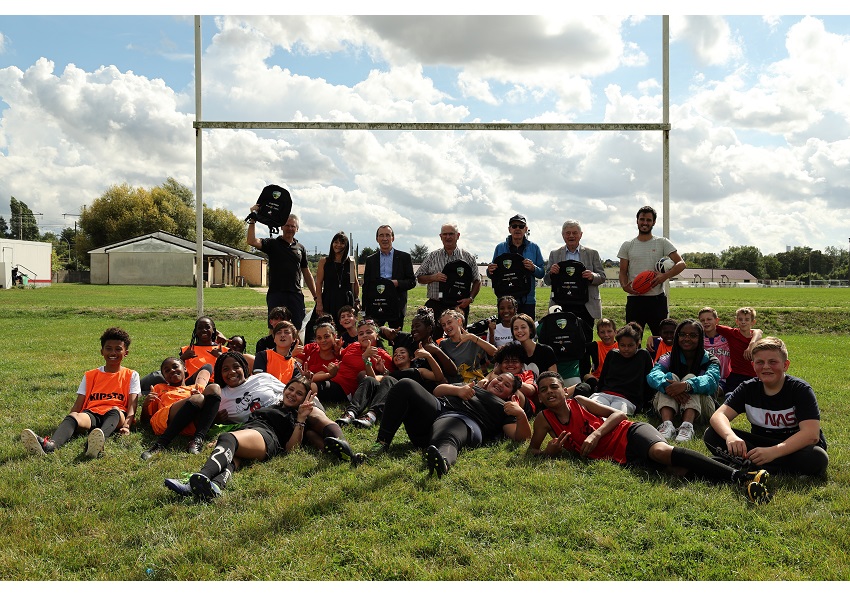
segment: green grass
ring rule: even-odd
[[[185,438],[147,464],[138,458],[154,437],[145,427],[124,438],[108,439],[104,458],[92,462],[81,458],[85,439],[77,438],[55,454],[37,460],[26,455],[17,438],[23,427],[50,434],[68,411],[83,372],[100,364],[98,337],[107,326],[124,326],[134,339],[126,365],[145,374],[188,341],[195,314],[195,289],[61,285],[46,288],[0,292],[0,325],[8,343],[0,365],[0,487],[0,571],[4,580],[207,580],[211,579],[308,580],[572,580],[576,579],[627,580],[850,580],[850,481],[847,420],[850,290],[673,290],[670,309],[674,317],[692,316],[704,304],[714,305],[729,324],[738,305],[754,305],[765,333],[780,333],[790,348],[793,374],[810,381],[817,392],[831,460],[826,481],[774,477],[775,501],[764,507],[749,506],[737,488],[669,478],[598,461],[526,459],[525,447],[505,442],[463,453],[446,479],[429,478],[402,430],[390,455],[352,471],[305,449],[239,471],[221,499],[207,506],[176,498],[162,486],[163,478],[198,469],[205,458],[184,453]],[[244,333],[252,345],[265,331],[264,297],[250,289],[205,289],[205,310],[225,333]],[[622,322],[624,296],[618,288],[602,290],[605,315]],[[496,302],[487,288],[473,306],[473,319],[494,313]],[[374,430],[346,432],[356,450],[364,448],[374,439]],[[423,301],[424,287],[414,290],[409,306]],[[700,439],[687,445],[704,452]],[[546,290],[540,290],[539,305],[545,305]],[[328,409],[334,419],[342,407]]]

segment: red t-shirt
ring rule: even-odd
[[[343,390],[347,394],[353,393],[358,387],[357,375],[366,369],[362,357],[363,350],[360,342],[354,342],[342,350],[338,373],[333,379]],[[378,356],[383,359],[385,365],[388,369],[392,367],[392,357],[384,350],[377,347]]]
[[[730,372],[751,377],[757,377],[749,360],[744,357],[744,352],[752,340],[742,335],[739,329],[717,324],[717,332],[725,337],[729,343],[730,357],[731,361]]]
[[[574,453],[580,454],[582,444],[588,435],[603,425],[604,419],[589,412],[573,399],[568,399],[567,405],[571,412],[569,423],[562,424],[551,410],[545,408],[542,412],[552,430],[552,436],[557,437],[561,432],[566,431],[570,433],[570,437],[565,446]],[[614,430],[603,436],[588,457],[595,459],[608,459],[621,464],[626,464],[626,458],[627,432],[633,421],[623,419]]]
[[[339,356],[334,356],[333,358],[326,360],[320,356],[320,349],[318,344],[314,342],[304,345],[303,357],[302,361],[311,373],[328,372],[327,366],[333,362],[339,360]]]

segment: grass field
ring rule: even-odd
[[[730,324],[736,307],[749,304],[759,310],[758,326],[785,339],[791,354],[791,373],[809,381],[817,391],[831,461],[826,481],[773,477],[774,501],[765,507],[749,506],[738,489],[625,469],[610,463],[526,458],[524,446],[505,442],[463,453],[446,479],[430,478],[402,430],[390,455],[354,470],[306,450],[241,469],[220,499],[208,506],[177,498],[163,487],[162,479],[199,469],[206,456],[188,456],[179,438],[171,450],[144,464],[138,457],[154,438],[146,427],[107,441],[105,457],[93,462],[82,459],[83,437],[41,460],[27,456],[17,439],[23,426],[49,435],[68,412],[83,371],[101,365],[98,337],[107,326],[120,325],[134,338],[125,365],[145,375],[189,340],[195,313],[195,290],[183,288],[57,285],[48,288],[0,291],[0,325],[10,345],[0,361],[0,461],[0,572],[3,580],[590,580],[850,580],[850,473],[847,446],[850,434],[845,408],[850,389],[846,373],[850,351],[850,289],[674,289],[671,300],[672,317],[694,316],[705,303],[719,309],[722,321]],[[250,288],[206,289],[205,310],[224,333],[243,333],[251,345],[266,332],[264,297]],[[625,297],[619,288],[602,288],[604,314],[622,323]],[[495,313],[495,300],[486,288],[473,306],[472,319]],[[373,441],[374,431],[345,431],[356,450]],[[424,287],[414,289],[409,308],[424,300]],[[687,445],[704,453],[701,439]],[[342,407],[330,407],[329,415],[336,419]],[[541,288],[538,303],[543,307],[547,290]]]

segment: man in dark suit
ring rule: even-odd
[[[388,327],[398,329],[402,328],[406,312],[407,291],[417,285],[410,254],[393,248],[394,234],[391,225],[381,225],[376,232],[376,240],[379,246],[378,251],[368,256],[365,260],[363,280],[364,286],[381,278],[392,281],[398,300],[398,314],[396,318],[390,318],[386,319]],[[383,325],[382,319],[377,325]]]
[[[550,252],[548,263],[550,267],[544,278],[545,285],[551,285],[551,275],[559,273],[559,263],[568,260],[575,260],[582,263],[586,269],[579,276],[587,281],[588,291],[588,299],[585,304],[562,306],[562,310],[575,313],[583,322],[587,341],[593,340],[594,320],[602,317],[601,297],[598,287],[607,280],[599,252],[580,244],[583,233],[580,224],[576,221],[571,219],[564,222],[562,229],[562,236],[565,242],[564,246]],[[550,306],[556,303],[550,299]]]

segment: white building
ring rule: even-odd
[[[0,238],[0,288],[7,289],[13,285],[12,277],[13,271],[27,284],[42,286],[50,285],[52,280],[52,268],[51,264],[52,248],[51,243],[12,239]]]

